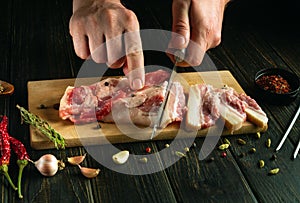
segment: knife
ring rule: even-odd
[[[158,115],[155,121],[152,131],[150,139],[152,140],[153,138],[156,134],[157,130],[161,125],[163,115],[170,92],[171,87],[174,79],[177,73],[177,63],[182,62],[184,59],[185,53],[185,49],[183,49],[175,51],[174,56],[175,61],[174,65],[172,69],[172,72],[168,81],[168,86],[167,84],[165,96],[161,106],[160,107],[158,113]]]

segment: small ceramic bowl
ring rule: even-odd
[[[262,99],[271,103],[278,104],[287,104],[293,101],[297,98],[299,92],[300,86],[300,81],[297,75],[296,74],[281,68],[268,68],[260,70],[256,73],[255,78],[254,80],[257,91],[260,95]],[[273,85],[269,85],[270,80],[274,82],[274,79],[279,79],[281,82],[276,81],[276,89]],[[282,82],[282,81],[286,82],[289,84],[289,88],[286,88]],[[263,86],[259,80],[266,80],[264,79],[269,78],[268,83],[265,81],[263,82]],[[284,90],[289,90],[288,92],[284,92]]]

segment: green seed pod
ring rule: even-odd
[[[257,132],[256,135],[257,139],[260,139],[261,135],[260,132]]]
[[[229,146],[229,144],[222,144],[218,147],[220,150],[224,150],[228,148]]]
[[[255,153],[256,151],[256,147],[255,149],[254,147],[250,149],[250,153]]]
[[[138,160],[142,163],[147,163],[148,161],[147,157],[144,157]]]
[[[269,137],[266,142],[266,145],[269,149],[271,146],[271,139]]]
[[[259,167],[262,168],[265,166],[264,160],[259,160]]]
[[[230,145],[231,145],[230,141],[226,138],[224,138],[224,143]]]
[[[175,155],[177,155],[179,157],[184,157],[187,156],[183,153],[178,151],[175,151]]]
[[[278,168],[273,168],[275,169],[271,169],[269,172],[270,175],[277,175],[275,174],[279,173],[280,169]]]
[[[246,141],[240,138],[238,138],[237,141],[240,145],[245,145],[246,143]]]

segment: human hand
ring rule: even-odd
[[[139,24],[136,16],[132,11],[127,9],[121,4],[119,0],[73,0],[73,14],[70,20],[70,33],[73,39],[74,48],[77,55],[83,59],[87,59],[90,55],[96,63],[105,63],[112,68],[118,68],[123,67],[124,74],[128,76],[131,88],[134,89],[141,89],[144,85],[144,62],[141,39],[139,33]]]
[[[168,45],[167,54],[174,63],[174,58],[173,54],[175,49],[182,49],[186,48],[186,53],[184,61],[177,64],[179,66],[185,67],[190,66],[195,66],[200,65],[203,59],[205,53],[208,49],[213,48],[220,44],[221,40],[221,34],[223,18],[225,7],[229,0],[173,0],[172,7],[173,20],[172,29],[172,37]]]

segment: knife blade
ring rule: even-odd
[[[161,125],[162,120],[164,111],[166,106],[167,101],[170,94],[170,90],[174,79],[177,73],[177,63],[182,62],[184,59],[185,53],[185,49],[183,49],[175,51],[174,56],[175,62],[173,66],[171,74],[167,84],[165,96],[163,101],[159,109],[157,117],[153,126],[153,127],[150,139],[152,140],[153,138],[156,134],[157,130]]]

